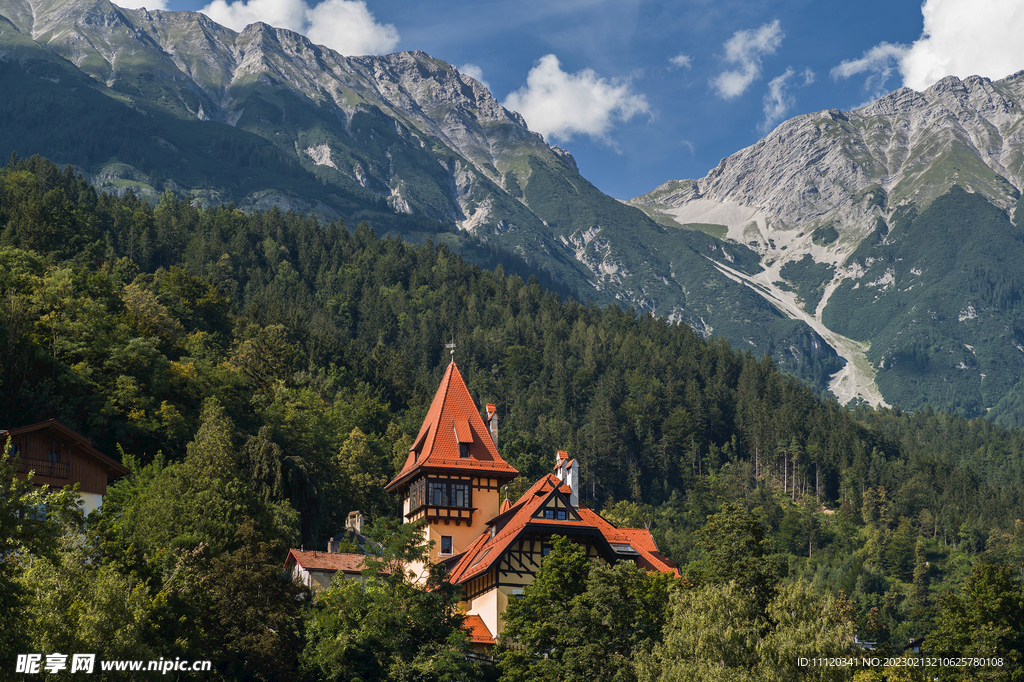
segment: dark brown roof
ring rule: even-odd
[[[6,440],[6,436],[15,436],[46,429],[51,429],[61,434],[70,441],[74,442],[82,451],[96,460],[106,469],[109,476],[116,477],[129,474],[128,468],[95,448],[90,439],[53,418],[41,422],[0,431],[0,438]],[[0,443],[1,448],[4,443]]]

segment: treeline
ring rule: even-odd
[[[229,205],[205,209],[166,193],[155,207],[132,196],[98,195],[80,176],[40,159],[12,159],[0,173],[0,370],[0,416],[6,425],[57,418],[90,437],[104,451],[129,453],[134,473],[113,488],[106,509],[119,508],[99,564],[117,560],[154,596],[180,560],[205,546],[230,554],[248,547],[271,566],[289,545],[317,546],[341,529],[348,510],[361,508],[371,519],[392,516],[396,507],[381,488],[402,463],[449,359],[444,344],[455,341],[455,357],[477,403],[497,403],[501,418],[500,451],[521,472],[520,489],[550,469],[554,449],[566,449],[581,460],[582,501],[618,523],[651,526],[662,548],[697,583],[707,559],[699,534],[723,503],[738,503],[762,524],[782,581],[802,580],[820,592],[847,595],[856,610],[858,632],[894,648],[933,629],[942,595],[965,582],[980,555],[995,565],[1013,563],[1022,539],[1022,433],[986,422],[921,411],[844,409],[777,371],[770,359],[735,352],[722,340],[706,342],[687,327],[631,311],[585,304],[545,291],[537,281],[469,265],[442,244],[408,245],[361,224],[353,229],[275,210],[250,216]],[[209,527],[201,506],[180,507],[170,502],[205,484],[203,453],[216,450],[204,433],[216,423],[224,490],[205,492],[237,512],[225,526]],[[127,519],[149,516],[167,517],[165,534],[135,537]],[[227,537],[247,527],[250,539]]]

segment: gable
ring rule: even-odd
[[[568,496],[558,490],[554,490],[542,504],[540,505],[532,516],[533,519],[539,521],[546,520],[569,521],[581,522],[582,520],[577,510],[573,508],[569,500]]]

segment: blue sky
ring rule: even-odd
[[[622,200],[649,191],[666,180],[703,177],[720,159],[757,141],[785,118],[826,108],[853,109],[905,84],[921,91],[943,75],[1004,77],[1024,67],[1024,4],[1014,0],[959,0],[828,2],[817,0],[695,0],[680,2],[625,0],[410,1],[406,0],[166,0],[137,0],[151,9],[197,10],[238,31],[254,19],[296,30],[345,54],[385,53],[400,50],[424,50],[485,82],[498,100],[523,114],[531,128],[574,154],[583,175],[605,192]]]

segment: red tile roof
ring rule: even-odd
[[[470,615],[465,617],[463,628],[470,633],[470,641],[474,643],[489,644],[494,644],[495,640],[484,622],[479,615]]]
[[[326,572],[334,572],[341,571],[347,573],[360,573],[363,569],[364,555],[345,553],[329,553],[318,551],[303,551],[291,548],[285,562],[285,569],[289,570],[295,563],[307,571]]]
[[[457,584],[462,584],[484,573],[491,568],[529,525],[546,528],[564,527],[568,535],[574,530],[597,532],[610,544],[629,544],[637,553],[637,564],[649,570],[679,574],[675,564],[658,552],[657,547],[649,531],[645,529],[619,529],[590,509],[581,505],[576,510],[581,520],[534,519],[534,516],[556,492],[567,497],[572,491],[553,474],[548,474],[539,480],[513,505],[487,523],[499,526],[493,538],[486,531],[472,543],[450,573],[449,580]]]
[[[518,471],[501,458],[456,365],[453,361],[448,367],[404,466],[397,476],[384,489],[394,493],[406,484],[419,472],[425,470],[456,470],[476,472],[504,480],[510,480],[518,475]],[[459,442],[469,443],[469,457],[460,457]]]

